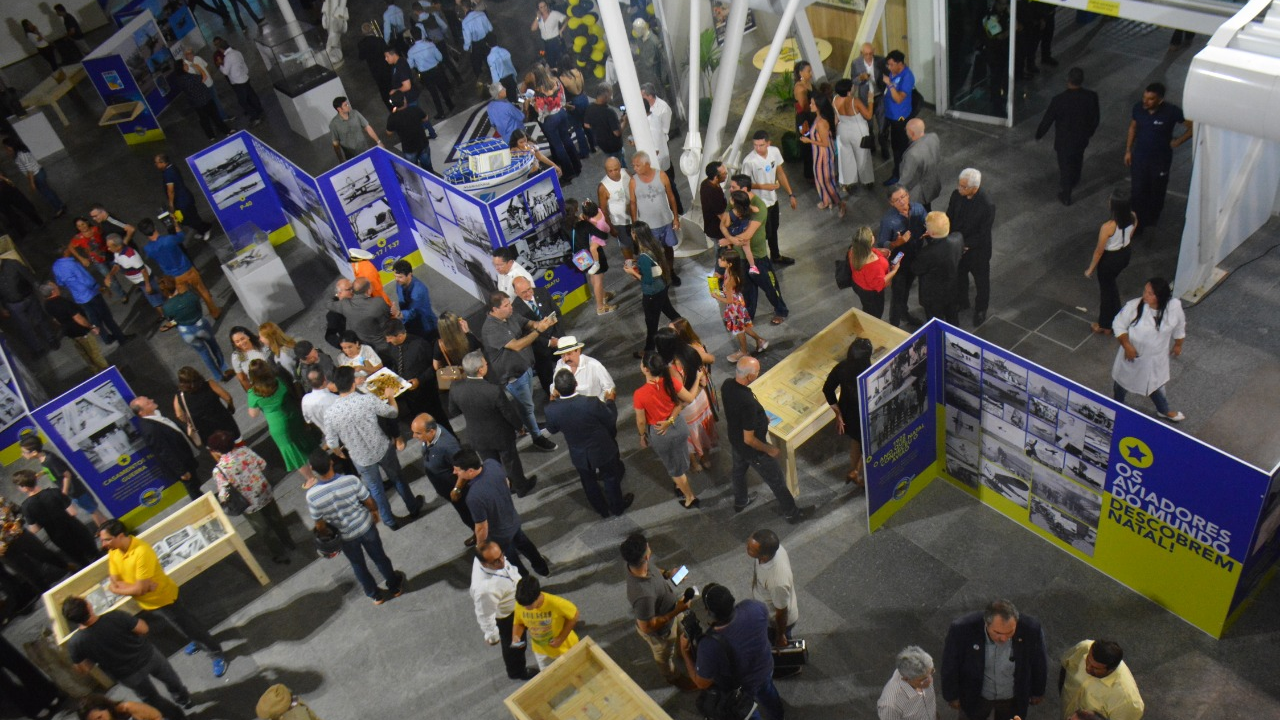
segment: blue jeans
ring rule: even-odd
[[[216,379],[221,377],[229,368],[226,362],[222,351],[216,341],[212,326],[208,320],[202,317],[197,323],[190,325],[178,325],[177,328],[182,339],[197,353]]]
[[[590,102],[584,93],[566,100],[575,107],[571,115],[573,129],[577,136],[578,151],[581,158],[587,158],[595,148],[595,142],[583,125],[586,110]]]
[[[394,484],[410,515],[416,515],[421,509],[410,487],[403,478],[394,443],[388,441],[387,448],[382,458],[375,465],[361,465],[353,462],[361,478],[374,500],[384,524],[393,529],[398,528],[383,486],[379,468],[385,473],[388,479]]]
[[[535,409],[532,392],[533,369],[529,368],[523,375],[507,384],[506,389],[520,405],[523,414],[526,427],[532,435],[536,436],[541,433],[536,421]]]
[[[66,205],[48,183],[47,172],[43,167],[34,176],[34,180],[35,188],[51,207],[56,211],[62,211],[66,209]]]
[[[399,590],[399,579],[396,574],[395,570],[385,552],[376,525],[371,525],[368,531],[356,538],[350,539],[344,538],[341,545],[343,553],[349,562],[356,577],[366,595],[371,598],[377,597],[379,588],[368,568],[365,558],[366,554],[371,559],[386,583],[388,591],[392,594]]]
[[[103,280],[105,284],[109,285],[113,294],[117,299],[121,299],[125,297],[125,289],[121,279],[118,275],[114,277],[109,276],[113,265],[106,263],[91,262],[91,268],[98,277]]]
[[[570,130],[571,120],[567,111],[561,110],[548,116],[543,120],[542,125],[552,151],[553,158],[560,166],[564,176],[573,177],[579,175],[582,170],[581,160],[575,148],[573,138]]]
[[[1169,405],[1162,386],[1148,396],[1154,404],[1158,412],[1163,416],[1169,415]],[[1113,398],[1119,402],[1123,403],[1127,395],[1127,391],[1118,384],[1113,381]]]
[[[754,321],[759,294],[761,290],[774,309],[775,317],[784,318],[788,317],[789,311],[783,299],[771,259],[757,256],[755,260],[759,274],[746,273],[741,276],[748,280],[745,288],[744,299],[749,313]]]
[[[88,301],[79,304],[91,324],[99,327],[102,339],[106,342],[123,342],[124,333],[117,324],[105,299],[99,293],[95,293]]]
[[[429,146],[418,152],[405,152],[405,159],[413,163],[423,169],[434,174],[435,172],[433,168],[430,150]]]
[[[784,720],[784,710],[781,699],[773,680],[769,678],[764,685],[756,689],[754,695],[755,699],[758,704],[758,710],[753,716],[762,717],[766,720]]]
[[[754,468],[768,487],[772,490],[784,513],[788,515],[796,510],[795,500],[787,486],[783,472],[777,460],[765,454],[751,450],[744,451],[734,448],[731,475],[731,484],[734,494],[734,504],[738,509],[748,505],[749,496],[746,479],[748,468]]]

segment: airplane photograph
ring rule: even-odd
[[[362,248],[367,249],[374,247],[379,239],[389,239],[397,234],[397,225],[385,197],[378,199],[351,215],[349,219],[353,230]]]
[[[349,215],[386,194],[378,177],[371,158],[367,158],[331,177],[330,181],[342,205],[343,212]]]
[[[252,160],[243,138],[237,138],[197,158],[194,163],[204,182],[219,209],[223,209],[264,188],[265,182]]]

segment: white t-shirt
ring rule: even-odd
[[[145,266],[144,260],[140,253],[135,250],[129,255],[125,254],[131,249],[127,248],[118,253],[114,253],[114,263],[120,267],[122,271],[122,275],[133,285],[141,285],[144,281],[144,276],[141,271]]]
[[[614,226],[631,224],[629,197],[629,189],[630,175],[624,168],[620,173],[620,178],[616,182],[609,179],[607,175],[601,179],[601,184],[608,194],[608,200],[607,209],[610,221]]]
[[[321,432],[325,432],[324,419],[325,411],[339,399],[338,395],[325,389],[313,389],[301,399],[301,412],[305,421],[319,428]]]
[[[787,626],[794,625],[799,619],[796,591],[788,554],[781,545],[772,559],[764,563],[756,563],[753,571],[752,592],[753,598],[765,603],[769,607],[771,623],[776,610],[787,608]]]
[[[358,355],[355,358],[347,356],[345,352],[339,352],[336,357],[336,362],[338,366],[347,366],[355,368],[357,377],[363,377],[368,374],[363,368],[365,364],[370,364],[380,366],[383,364],[379,356],[369,344],[362,344]]]
[[[203,84],[207,87],[213,88],[213,80],[211,74],[209,73],[207,61],[197,55],[193,55],[192,60],[188,61],[184,60],[184,64],[190,66],[192,65],[198,67],[201,72],[197,72],[187,68],[187,72],[201,77]]]
[[[602,363],[586,355],[582,355],[579,360],[579,369],[574,374],[577,385],[577,393],[586,396],[592,396],[606,402],[606,394],[610,391],[615,389],[614,381]],[[569,369],[567,363],[562,359],[557,362],[553,371],[553,376],[562,369]]]
[[[518,277],[525,277],[531,284],[535,284],[532,275],[517,262],[513,262],[509,271],[504,275],[498,275],[497,282],[497,286],[498,290],[508,295],[514,302],[517,297],[513,287],[514,280]]]
[[[556,10],[551,10],[546,18],[539,16],[537,20],[539,27],[541,39],[545,41],[556,39],[559,35],[567,19],[564,14]]]
[[[742,167],[743,171],[751,177],[753,185],[752,192],[764,202],[766,206],[773,206],[777,200],[777,191],[759,189],[758,184],[773,184],[777,182],[777,170],[784,162],[783,157],[779,149],[775,146],[769,145],[765,157],[761,157],[754,149],[744,158]]]

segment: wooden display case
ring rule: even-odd
[[[670,716],[639,686],[589,637],[585,637],[549,667],[506,698],[503,702],[516,720],[670,720]]]
[[[850,309],[753,382],[751,389],[770,417],[770,441],[779,447],[785,460],[785,470],[788,487],[794,496],[799,494],[795,456],[798,448],[835,418],[823,395],[822,387],[831,368],[846,357],[849,345],[857,336],[870,339],[874,349],[873,362],[901,344],[909,337],[908,333],[857,309]]]
[[[177,564],[167,568],[166,572],[173,581],[180,586],[221,560],[233,554],[239,554],[261,585],[268,585],[269,579],[244,542],[212,493],[207,491],[203,496],[177,510],[136,536],[157,548],[157,553],[161,554],[160,543],[184,528],[193,530],[210,523],[216,523],[221,534],[188,557],[184,556]],[[61,606],[65,598],[73,596],[84,597],[97,591],[108,577],[108,560],[105,556],[46,592],[42,599],[53,630],[55,640],[61,645],[75,632],[61,615]],[[113,610],[123,610],[135,614],[140,610],[133,598],[121,598],[104,607],[94,604],[94,611],[100,615]]]

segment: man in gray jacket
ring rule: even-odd
[[[940,195],[942,187],[940,168],[940,141],[936,133],[925,133],[925,124],[918,117],[907,122],[906,131],[910,144],[903,155],[899,184],[907,189],[914,200],[923,204],[926,209],[931,211],[931,202]]]

